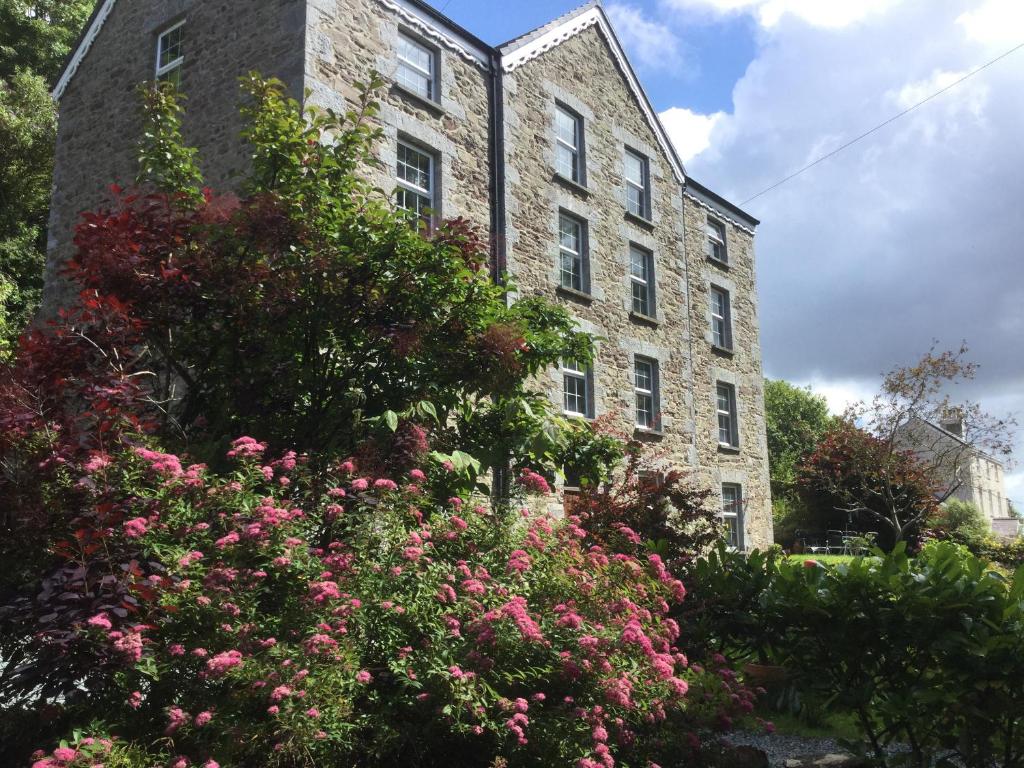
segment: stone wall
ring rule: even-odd
[[[367,81],[372,70],[380,73],[389,85],[381,95],[380,120],[385,136],[378,150],[380,168],[369,170],[374,183],[387,192],[394,190],[397,143],[400,137],[425,148],[440,159],[440,208],[437,215],[443,218],[463,217],[490,235],[491,177],[489,124],[490,118],[490,67],[446,30],[385,0],[316,0],[310,4],[307,26],[306,65],[306,87],[311,93],[310,102],[339,110],[351,107],[359,96],[352,84]],[[396,48],[400,30],[437,52],[440,62],[440,104],[433,104],[394,85],[397,62]]]
[[[508,268],[522,293],[537,293],[567,306],[585,330],[599,337],[594,373],[595,415],[650,443],[673,465],[693,465],[692,377],[687,302],[687,273],[684,255],[681,187],[598,27],[594,26],[505,75],[505,126],[508,223],[506,233]],[[561,210],[586,221],[589,236],[590,296],[560,290],[558,224]],[[585,188],[555,178],[555,102],[564,104],[583,118],[585,138]],[[634,355],[656,359],[660,370],[662,427],[660,435],[635,429]],[[654,253],[656,314],[653,321],[632,315],[629,251],[631,242]],[[649,158],[651,185],[651,224],[646,224],[626,214],[625,153],[627,146]],[[561,402],[562,376],[554,369],[544,382],[556,402]]]
[[[64,281],[55,278],[60,264],[71,255],[74,228],[82,211],[93,209],[107,201],[109,184],[131,185],[137,173],[137,149],[141,131],[137,86],[155,77],[157,35],[173,23],[185,18],[184,62],[181,85],[188,112],[183,127],[186,140],[200,149],[201,164],[208,183],[214,186],[232,185],[245,167],[247,155],[238,138],[240,123],[237,106],[241,102],[238,78],[252,70],[279,77],[290,86],[294,96],[301,97],[306,0],[224,0],[214,3],[197,0],[118,0],[60,100],[60,110],[43,316],[48,317],[72,298]]]
[[[691,467],[701,483],[717,490],[724,483],[740,484],[746,501],[745,546],[765,546],[772,540],[753,247],[753,222],[712,194],[685,192],[600,26],[593,24],[503,75],[504,124],[495,127],[492,93],[496,52],[420,5],[402,0],[226,0],[215,4],[192,0],[120,0],[62,98],[46,301],[49,312],[68,297],[53,275],[57,262],[67,257],[78,212],[101,204],[110,181],[130,182],[135,174],[139,127],[136,85],[153,77],[157,33],[182,17],[187,20],[182,89],[188,97],[185,135],[198,147],[208,182],[217,187],[236,183],[248,160],[238,138],[238,77],[251,69],[282,78],[296,97],[308,90],[310,103],[344,112],[359,97],[353,85],[380,71],[388,85],[380,95],[383,136],[377,151],[379,166],[366,170],[385,195],[395,189],[398,140],[421,146],[436,157],[439,217],[463,217],[506,244],[506,266],[523,294],[540,294],[569,308],[583,329],[598,337],[593,386],[595,416],[649,443],[666,466]],[[559,288],[559,214],[563,211],[587,221],[590,268],[589,296]],[[395,82],[399,33],[411,36],[437,54],[441,98],[435,103],[411,94]],[[555,103],[579,113],[585,123],[585,187],[555,176]],[[660,429],[635,429],[634,359],[638,355],[658,361]],[[653,253],[656,310],[650,318],[633,314],[629,255],[631,243]],[[715,384],[722,380],[736,385],[740,426],[739,450],[725,452],[718,447]],[[626,148],[648,157],[651,195],[648,221],[627,214]],[[710,340],[709,289],[714,284],[731,292],[734,346],[731,354],[713,350]],[[727,270],[704,258],[705,221],[709,210],[726,222],[730,260]],[[497,207],[491,190],[503,171],[507,216],[497,232],[489,232]],[[539,380],[556,402],[561,402],[562,374],[554,369]],[[492,128],[504,138],[504,167],[494,169]]]
[[[686,250],[690,276],[690,320],[693,331],[693,384],[696,426],[696,447],[701,474],[713,489],[720,490],[723,483],[739,485],[744,499],[744,545],[749,548],[770,546],[773,540],[759,324],[756,284],[753,232],[726,207],[714,204],[713,199],[688,191],[684,197],[686,232]],[[735,449],[720,447],[718,436],[717,388],[718,382],[732,385],[736,391],[739,446]],[[710,305],[712,285],[729,292],[731,307],[732,351],[716,349],[713,342]],[[725,226],[727,266],[704,255],[708,216]]]

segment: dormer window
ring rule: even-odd
[[[180,87],[181,81],[181,71],[184,61],[184,20],[158,34],[158,39],[156,69],[156,81],[170,83],[176,87]]]

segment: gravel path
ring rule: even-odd
[[[840,745],[837,739],[805,737],[787,734],[775,733],[770,734],[762,731],[739,731],[728,734],[723,740],[734,746],[749,746],[765,751],[772,768],[783,768],[787,759],[798,757],[817,756],[828,754],[849,754]],[[892,744],[886,750],[890,755],[909,750],[906,745]]]
[[[844,752],[836,740],[825,738],[811,738],[785,734],[750,731],[736,731],[729,734],[725,740],[735,746],[750,746],[762,750],[767,754],[770,764],[774,767],[784,766],[787,759],[799,756],[816,755]]]

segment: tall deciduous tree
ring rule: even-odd
[[[143,175],[171,196],[121,196],[112,210],[89,214],[75,241],[79,250],[69,270],[86,290],[121,301],[139,322],[154,370],[164,372],[155,396],[165,407],[168,429],[195,443],[245,431],[278,444],[323,453],[350,451],[373,424],[395,431],[401,421],[448,425],[466,398],[504,399],[522,396],[527,379],[565,356],[590,359],[591,342],[564,310],[534,296],[509,305],[507,290],[490,279],[484,242],[464,221],[447,222],[427,234],[409,216],[395,215],[391,203],[358,174],[374,158],[376,105],[368,88],[360,107],[342,115],[303,110],[278,83],[251,77],[246,82],[250,105],[244,137],[253,149],[252,172],[241,196],[200,194],[191,150],[180,145],[177,106],[167,89],[150,92],[151,124],[142,158]]]
[[[812,453],[833,422],[825,398],[812,392],[810,388],[801,388],[783,380],[765,380],[765,395],[766,423],[770,473],[773,497],[790,496],[796,484],[798,465],[802,459]]]
[[[34,312],[41,294],[56,125],[56,109],[48,93],[63,63],[93,8],[95,0],[0,0],[0,282],[7,286],[6,295],[0,298],[6,323],[0,326],[0,348],[8,346]]]
[[[804,469],[805,483],[832,497],[838,511],[875,520],[894,541],[900,541],[919,528],[934,511],[935,505],[951,498],[964,481],[968,465],[979,452],[999,457],[1009,457],[1014,418],[999,418],[985,412],[976,402],[954,399],[955,387],[976,377],[977,365],[967,359],[968,348],[963,344],[959,349],[939,352],[934,345],[916,364],[891,370],[884,378],[880,392],[869,402],[858,402],[848,409],[842,426],[832,432]],[[942,428],[955,415],[957,435]]]

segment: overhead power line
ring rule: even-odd
[[[744,201],[739,205],[745,205],[777,188],[861,141],[943,94],[1024,47],[1022,43],[962,76],[954,82],[932,94],[832,151],[822,156],[788,176],[766,188]]]

